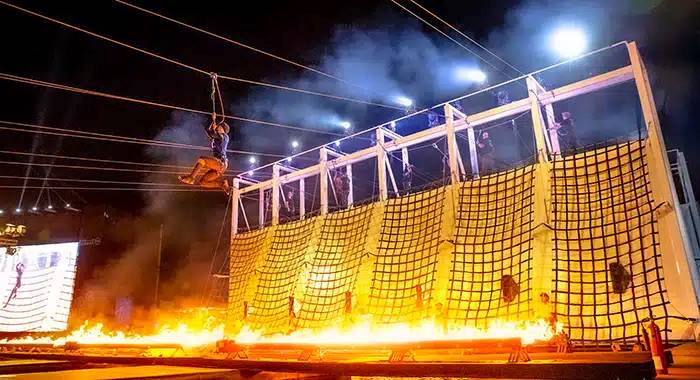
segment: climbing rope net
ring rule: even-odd
[[[429,315],[429,308],[424,306],[429,304],[433,297],[433,291],[443,215],[443,206],[445,195],[445,186],[434,190],[420,192],[389,200],[385,207],[369,299],[369,311],[376,322],[382,323],[405,322],[419,320]]]
[[[305,262],[305,257],[311,241],[315,219],[309,219],[280,225],[275,227],[269,251],[263,265],[259,270],[257,288],[249,312],[251,325],[256,328],[263,328],[269,332],[278,331],[287,331],[293,322],[290,317],[293,313],[294,309],[293,295]]]
[[[310,262],[310,266],[299,317],[299,327],[306,328],[325,327],[332,321],[337,320],[344,315],[352,313],[353,293],[361,262],[368,255],[365,248],[370,218],[373,210],[370,205],[329,214],[324,219],[320,231],[318,246]]]
[[[597,343],[614,341],[637,342],[642,334],[640,322],[651,315],[668,335],[668,300],[664,286],[657,224],[649,180],[649,172],[644,141],[632,141],[553,160],[552,181],[552,198],[554,237],[554,302],[557,316],[567,326],[572,340]]]
[[[447,302],[449,318],[453,323],[485,328],[492,319],[520,320],[530,317],[531,305],[533,204],[534,200],[534,174],[533,165],[522,168],[490,175],[477,180],[462,183],[459,190],[458,209],[456,215],[456,230]]]

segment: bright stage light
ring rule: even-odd
[[[49,210],[53,209],[53,206],[52,205],[48,205],[47,207]]]
[[[486,74],[482,71],[478,69],[470,68],[459,68],[456,73],[458,80],[462,81],[466,81],[478,83],[484,83],[487,78]]]
[[[413,104],[413,100],[407,97],[403,96],[400,96],[395,99],[398,104],[405,107],[411,107]]]
[[[340,147],[341,146],[341,142],[342,141],[338,140],[334,142],[334,146],[336,147]]]
[[[33,208],[32,206],[32,211],[37,211],[38,209],[35,205]]]
[[[564,58],[570,58],[575,57],[583,53],[587,46],[587,38],[585,34],[582,30],[577,28],[567,27],[555,31],[551,38],[551,48]]]
[[[286,160],[287,163],[291,163],[293,159],[292,157],[287,157]]]
[[[249,156],[248,162],[251,164],[255,164],[257,161],[256,157],[252,156],[250,158]]]
[[[352,126],[352,124],[350,122],[346,121],[341,121],[339,124],[341,127],[347,130],[351,128]]]
[[[298,148],[300,144],[299,143],[297,140],[292,140],[291,142],[291,146],[294,148]]]
[[[70,208],[71,206],[71,204],[70,203],[66,203],[65,206],[65,208]]]
[[[15,211],[15,213],[21,213],[22,211],[22,209],[20,208],[16,208]]]
[[[0,215],[4,214],[4,210],[0,209]]]

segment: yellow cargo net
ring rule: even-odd
[[[298,326],[304,328],[313,328],[324,327],[337,320],[350,312],[352,308],[353,292],[362,260],[367,256],[366,245],[369,223],[373,209],[372,205],[361,207],[329,214],[325,218],[321,227],[318,245],[311,260],[309,272],[298,318]]]
[[[293,305],[290,299],[293,295],[305,261],[305,256],[311,242],[315,218],[279,225],[274,228],[274,233],[266,259],[259,271],[258,283],[254,297],[250,305],[248,317],[249,323],[256,328],[271,332],[288,331],[293,321],[290,321]]]
[[[519,320],[531,317],[532,243],[534,188],[534,165],[495,174],[462,184],[459,193],[455,240],[447,301],[448,318],[453,324],[480,327],[487,327],[494,319],[507,320]]]
[[[668,317],[666,292],[664,288],[657,224],[649,181],[649,174],[644,141],[635,141],[584,152],[554,161],[551,175],[554,239],[554,294],[555,310],[559,320],[567,326],[571,338],[576,341],[602,343],[617,340],[629,343],[637,342],[642,333],[640,322],[652,314],[662,330],[668,332]]]
[[[229,276],[228,313],[227,318],[231,321],[240,321],[245,317],[246,309],[247,291],[251,282],[251,277],[257,266],[265,251],[265,246],[269,233],[269,228],[258,230],[236,235],[232,240],[230,255]]]
[[[432,300],[443,216],[443,206],[445,195],[445,186],[437,189],[408,195],[389,200],[385,207],[376,260],[374,266],[372,283],[369,296],[369,312],[376,323],[388,323],[418,321],[429,316],[431,312],[428,306]]]

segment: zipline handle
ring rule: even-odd
[[[218,75],[213,72],[210,73],[211,81],[211,92],[210,96],[212,103],[212,123],[217,125],[222,122],[224,122],[226,118],[224,108],[223,100],[222,96],[218,82]],[[221,122],[217,118],[217,107],[216,102],[218,96],[221,119]]]

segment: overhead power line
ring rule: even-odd
[[[26,179],[30,181],[38,180],[39,181],[51,181],[72,182],[87,183],[110,184],[138,185],[151,186],[162,186],[185,187],[191,187],[191,185],[176,183],[159,183],[153,182],[131,181],[96,180],[92,179],[65,178],[43,177],[30,177],[18,176],[0,175],[0,179]]]
[[[183,22],[163,15],[158,13],[132,4],[121,0],[113,0],[116,2],[123,5],[160,18],[196,31],[219,39],[228,42],[237,46],[242,47],[272,58],[321,75],[341,82],[352,86],[362,88],[344,79],[322,71],[279,56],[229,38],[213,33],[201,28],[193,26]]]
[[[132,188],[124,187],[88,187],[61,186],[57,187],[51,187],[50,190],[69,190],[92,191],[134,191],[157,192],[201,192],[222,193],[220,189],[190,188],[146,188],[136,187]],[[43,186],[25,186],[27,187],[8,185],[9,186],[0,185],[0,189],[19,189],[23,188],[30,189],[41,189]]]
[[[525,75],[524,73],[497,55],[487,48],[465,34],[434,13],[429,10],[414,0],[408,0],[410,1],[421,9],[447,26],[462,36],[500,61],[521,75]],[[116,0],[114,1],[120,1]]]
[[[159,140],[153,140],[143,139],[91,132],[43,126],[41,125],[0,120],[0,124],[5,124],[38,129],[40,131],[21,128],[4,127],[0,125],[0,130],[7,130],[17,132],[43,134],[103,141],[126,143],[152,146],[168,148],[176,148],[203,151],[210,151],[210,147],[192,145]],[[227,153],[244,154],[282,158],[287,156],[278,154],[228,149]]]
[[[0,79],[5,80],[45,87],[71,92],[113,99],[131,102],[175,110],[211,116],[211,112],[204,111],[161,103],[101,92],[63,85],[51,82],[43,81],[0,72]],[[343,136],[342,134],[294,126],[278,123],[264,121],[240,117],[236,116],[226,115],[227,120],[228,119],[282,128],[320,134],[336,136]]]
[[[143,169],[117,168],[113,167],[93,166],[71,165],[48,163],[24,162],[0,160],[0,164],[13,165],[20,165],[25,166],[29,165],[43,167],[50,167],[70,169],[85,170],[108,171],[128,172],[137,173],[160,174],[175,175],[188,174],[184,171],[153,170]]]
[[[94,162],[129,165],[140,166],[147,166],[179,169],[186,170],[190,170],[191,167],[175,165],[140,162],[127,161],[103,159],[85,157],[67,156],[48,154],[13,151],[0,150],[0,154],[27,156],[46,158],[59,159]],[[235,173],[240,171],[227,171],[227,173]]]
[[[102,35],[36,12],[0,0],[0,4],[2,4],[20,11],[58,24],[65,27],[87,34],[91,36],[147,55],[161,60],[205,75],[210,76],[211,72],[155,53]],[[402,110],[404,108],[352,98],[323,93],[286,86],[251,80],[231,76],[221,75],[217,77],[229,80],[254,85],[301,93],[334,99],[394,109]]]
[[[425,24],[429,26],[462,48],[476,57],[480,60],[507,77],[510,78],[511,76],[505,73],[490,62],[474,51],[450,36],[429,22],[407,8],[395,0],[389,0],[393,3]]]

